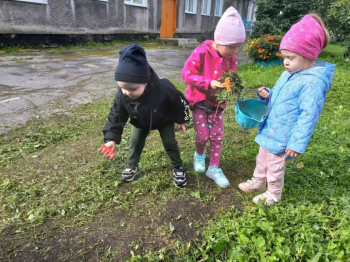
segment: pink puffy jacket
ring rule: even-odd
[[[215,94],[216,91],[210,88],[210,82],[213,80],[217,80],[226,72],[237,70],[237,59],[235,55],[227,59],[220,57],[216,50],[211,46],[214,40],[207,40],[195,49],[185,63],[181,76],[188,85],[185,94],[186,99],[190,102],[189,103],[191,110],[195,104],[201,101],[205,101],[208,105],[218,106],[224,109],[226,107],[226,103],[218,104]]]

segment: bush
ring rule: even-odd
[[[267,61],[272,59],[279,58],[281,57],[281,53],[279,51],[279,46],[283,37],[282,35],[263,35],[262,37],[251,40],[249,44],[242,50],[247,51],[247,55],[251,58],[255,60],[262,61]]]
[[[346,47],[346,49],[343,54],[345,58],[350,56],[350,4],[349,0],[341,0],[331,4],[330,8],[328,12],[328,21],[329,30],[331,34],[335,38],[337,42]]]
[[[282,30],[281,29],[276,27],[275,24],[271,21],[272,20],[268,18],[261,21],[255,21],[252,27],[252,37],[254,38],[258,38],[263,35],[266,34],[274,35],[277,34],[281,34],[282,32]]]
[[[255,38],[259,37],[265,34],[283,34],[288,31],[293,24],[297,22],[305,15],[309,13],[316,13],[321,16],[323,20],[327,23],[326,19],[329,6],[336,0],[301,0],[297,1],[281,0],[261,0],[257,2],[256,21],[254,22],[252,30],[252,37]]]

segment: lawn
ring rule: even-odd
[[[185,165],[188,169],[188,186],[182,190],[172,185],[171,167],[168,162],[157,131],[151,131],[140,164],[142,175],[132,183],[121,183],[120,176],[126,160],[130,125],[126,126],[121,145],[117,147],[115,159],[111,161],[103,157],[97,150],[103,143],[101,130],[105,122],[112,101],[111,97],[81,106],[67,115],[56,114],[46,119],[34,118],[25,126],[15,129],[10,134],[0,136],[0,261],[9,261],[252,261],[349,261],[350,253],[349,213],[350,209],[350,139],[348,134],[350,127],[350,64],[342,59],[340,46],[332,45],[323,51],[319,59],[336,64],[336,73],[321,116],[310,143],[304,155],[290,163],[286,170],[285,185],[281,203],[273,207],[257,206],[250,202],[254,195],[241,193],[237,187],[238,183],[250,178],[255,166],[255,157],[259,147],[253,140],[258,129],[244,131],[235,122],[233,101],[226,110],[225,132],[221,165],[232,186],[227,189],[219,189],[206,176],[193,172],[194,130],[190,123],[186,135],[176,132]],[[284,67],[264,68],[250,64],[239,67],[239,73],[248,88],[264,86],[273,87]],[[172,80],[182,92],[186,88],[183,83]]]

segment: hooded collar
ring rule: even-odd
[[[326,89],[327,92],[330,88],[333,80],[336,65],[327,62],[315,61],[313,67],[293,74],[290,74],[288,71],[289,76],[296,75],[294,76],[312,75],[317,77],[323,81],[325,83]]]

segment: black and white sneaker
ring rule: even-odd
[[[125,182],[130,182],[134,180],[135,176],[139,174],[140,171],[138,167],[136,166],[132,166],[126,165],[124,170],[121,176],[121,180]]]
[[[182,167],[178,168],[174,168],[173,171],[173,181],[175,185],[179,187],[183,187],[187,185],[186,174],[185,176],[185,171],[187,171],[187,169]]]

